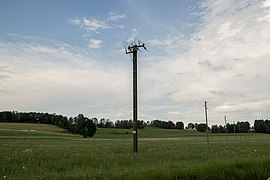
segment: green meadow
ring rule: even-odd
[[[37,124],[5,123],[0,123],[0,179],[262,179],[267,180],[270,176],[270,134],[227,134],[209,134],[210,143],[206,144],[206,133],[202,133],[192,130],[168,130],[152,128],[146,128],[139,131],[139,154],[134,154],[132,148],[132,129],[98,129],[94,138],[83,138],[80,136],[71,134],[64,130],[52,125]]]

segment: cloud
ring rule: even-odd
[[[106,24],[107,23],[96,19],[92,17],[87,17],[89,18],[79,18],[69,19],[69,22],[74,25],[78,26],[84,30],[88,32],[91,31],[96,32],[96,33],[100,30],[108,29],[110,27]]]
[[[118,21],[119,21],[126,18],[126,14],[120,14],[119,12],[115,11],[109,11],[107,15],[103,18],[87,17],[81,17],[71,18],[68,20],[70,24],[74,25],[78,27],[83,30],[84,33],[83,36],[86,41],[91,43],[87,46],[93,49],[100,48],[101,40],[97,40],[92,37],[94,37],[104,31],[108,29],[112,30],[113,29],[123,29],[125,25],[119,24],[118,25]]]
[[[213,66],[212,63],[207,60],[203,60],[198,63],[198,64],[203,67],[206,67],[214,71],[217,71],[225,69],[225,67],[221,65],[217,66]]]
[[[268,97],[267,97],[263,99],[259,98],[255,97],[257,98],[249,98],[248,100],[241,102],[230,103],[226,103],[216,107],[214,110],[219,112],[226,113],[232,113],[245,112],[249,114],[251,113],[249,112],[258,112],[258,109],[260,109],[263,111],[267,112],[267,108],[268,110],[270,107],[270,98]]]
[[[90,43],[88,46],[93,49],[96,49],[101,47],[102,41],[103,40],[94,39],[90,39],[89,43]]]
[[[170,56],[179,55],[179,52],[184,53],[188,51],[189,51],[191,43],[190,43],[188,38],[183,35],[180,31],[173,31],[166,35],[167,36],[163,39],[151,39],[147,41],[148,45],[153,49],[157,49],[160,51],[162,51],[162,54],[166,54],[166,56]]]
[[[153,88],[148,85],[149,91],[155,92],[156,97],[160,96],[160,100],[166,93],[171,92],[170,100],[172,104],[178,104],[178,109],[173,106],[170,112],[164,109],[159,111],[166,117],[175,121],[179,119],[194,121],[199,121],[199,118],[204,119],[202,106],[204,101],[209,101],[209,116],[211,124],[220,123],[224,115],[231,116],[235,121],[240,120],[253,120],[257,118],[266,118],[269,107],[269,101],[263,99],[269,99],[269,82],[270,73],[267,69],[270,65],[269,59],[270,55],[269,48],[270,38],[268,31],[270,28],[269,18],[270,10],[266,1],[255,1],[251,0],[243,1],[226,0],[222,1],[215,1],[210,0],[201,2],[200,24],[195,26],[199,28],[194,33],[187,37],[179,32],[169,32],[164,39],[153,39],[148,41],[151,47],[147,49],[157,49],[162,52],[159,57],[155,59],[161,66],[161,68],[156,68],[159,72],[167,81],[173,83],[166,83],[167,90],[158,90],[157,85],[164,86],[164,82],[160,80],[151,85]],[[150,63],[155,70],[157,63]]]
[[[265,83],[270,75],[264,67],[269,65],[266,57],[270,57],[268,46],[270,39],[267,35],[266,29],[270,28],[270,24],[265,19],[262,23],[259,19],[264,18],[268,16],[269,12],[264,11],[262,7],[263,1],[229,1],[206,1],[202,4],[205,9],[202,18],[203,20],[199,30],[194,36],[200,39],[192,44],[191,57],[198,61],[200,66],[207,67],[211,70],[220,70],[215,72],[208,71],[204,69],[199,69],[199,73],[202,83],[197,82],[198,86],[202,87],[205,94],[217,104],[220,103],[222,108],[218,108],[214,110],[227,109],[227,113],[239,113],[239,118],[243,118],[243,112],[253,111],[262,112],[268,107],[268,102],[261,99],[264,96],[268,97],[266,92],[259,89],[264,88],[269,89],[270,86]],[[214,88],[217,92],[223,89],[234,93],[229,96],[221,95],[224,99],[219,98],[219,96],[212,96],[206,92]],[[254,79],[257,73],[264,72],[265,79],[259,82]],[[258,102],[254,103],[251,97],[256,96]],[[236,73],[242,76],[235,78]],[[247,106],[250,105],[252,109]]]
[[[112,63],[108,64],[100,60],[95,59],[93,55],[88,51],[75,47],[57,44],[57,46],[52,42],[44,44],[40,42],[36,43],[33,41],[26,41],[23,43],[10,43],[0,42],[0,58],[1,68],[12,75],[8,78],[5,74],[1,74],[0,85],[6,91],[0,91],[0,99],[3,110],[34,111],[60,113],[69,116],[74,116],[79,113],[83,113],[88,116],[92,117],[102,111],[103,116],[99,117],[114,118],[126,118],[125,114],[120,112],[127,112],[131,109],[130,97],[132,92],[129,86],[130,75],[125,63],[117,64]],[[99,109],[94,108],[98,106],[103,107]],[[119,112],[117,115],[112,112]],[[3,77],[7,80],[1,80]]]
[[[106,22],[107,21],[114,21],[114,22],[122,19],[126,19],[127,18],[126,14],[121,14],[117,12],[113,11],[110,11],[107,16]]]
[[[139,32],[137,28],[132,28],[132,31],[131,29],[130,34],[128,40],[129,41],[137,39],[137,38],[139,34]]]
[[[13,74],[9,71],[7,66],[0,66],[0,81],[1,81],[11,78],[11,74]]]
[[[11,78],[11,76],[9,75],[4,74],[0,74],[0,80],[5,80],[3,79]]]
[[[263,2],[263,6],[261,7],[269,8],[270,6],[270,0],[266,0]]]
[[[163,46],[164,44],[165,43],[158,39],[150,39],[152,40],[148,40],[146,43],[152,46]]]

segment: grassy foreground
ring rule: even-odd
[[[48,128],[46,133],[46,127],[41,131],[22,133],[16,124],[7,124],[4,129],[0,122],[0,178],[5,179],[265,179],[270,178],[270,156],[269,152],[270,146],[270,135],[260,134],[253,134],[246,136],[239,136],[229,135],[229,140],[227,143],[225,135],[210,135],[210,145],[205,143],[205,134],[194,131],[180,131],[156,129],[145,129],[140,131],[139,150],[139,154],[133,154],[132,149],[132,140],[131,130],[99,129],[95,137],[86,139],[67,133],[60,133]],[[11,125],[13,128],[6,128]]]

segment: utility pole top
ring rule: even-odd
[[[128,42],[124,42],[125,50],[126,54],[130,54],[141,50],[138,49],[141,47],[145,49],[146,50],[147,50],[144,43],[143,43],[139,40],[131,40]]]

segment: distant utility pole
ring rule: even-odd
[[[242,132],[242,125],[243,124],[239,123],[240,127],[240,134],[239,132],[240,138],[240,142],[242,140],[242,136],[241,138]]]
[[[204,104],[205,110],[206,123],[207,129],[206,128],[207,138],[207,144],[209,144],[209,140],[208,129],[208,122],[207,111],[208,107],[207,109],[207,103],[205,100],[205,106]]]
[[[138,116],[137,97],[137,53],[139,50],[139,48],[144,47],[142,48],[146,49],[144,43],[139,42],[141,41],[134,42],[136,41],[130,41],[129,43],[125,43],[125,48],[126,54],[133,54],[133,59],[132,57],[133,65],[133,152],[136,153],[138,152],[138,137],[137,120]]]
[[[236,135],[235,132],[236,134],[235,129],[235,120],[234,123],[234,130],[235,142],[236,140]]]
[[[225,124],[226,136],[226,140],[228,141],[227,128],[227,120],[225,115],[224,120],[225,120]]]

